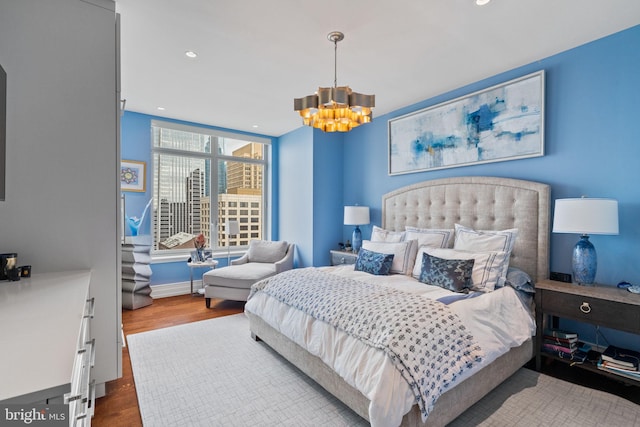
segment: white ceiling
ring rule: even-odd
[[[640,24],[640,0],[494,0],[482,7],[475,5],[474,0],[313,0],[116,0],[116,9],[121,15],[121,59],[122,93],[127,110],[268,135],[279,136],[301,126],[299,116],[293,109],[293,98],[310,95],[320,86],[332,86],[334,78],[334,49],[326,34],[335,30],[344,32],[346,38],[338,44],[337,85],[348,85],[356,92],[376,95],[375,117],[505,71],[527,64],[633,26]],[[184,56],[188,49],[199,53],[195,60]]]

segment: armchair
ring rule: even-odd
[[[206,307],[210,308],[211,298],[225,299],[239,301],[246,301],[252,285],[258,281],[293,268],[293,262],[295,245],[282,241],[251,240],[248,251],[241,257],[231,261],[231,265],[206,272],[203,276],[204,292]]]

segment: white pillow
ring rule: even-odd
[[[248,255],[249,262],[274,263],[283,259],[287,251],[288,245],[287,241],[275,241],[255,240],[251,240],[249,244]]]
[[[423,246],[417,251],[416,260],[412,274],[414,278],[419,279],[421,272],[421,262],[424,251],[432,256],[450,260],[455,259],[474,259],[474,264],[472,272],[472,285],[471,289],[475,291],[488,292],[492,291],[497,287],[503,286],[506,279],[509,258],[507,253],[502,251],[476,252],[464,251],[453,249]]]
[[[387,230],[376,226],[373,226],[371,237],[371,242],[401,242],[405,240],[405,232],[399,232]]]
[[[427,246],[444,248],[448,248],[452,246],[454,234],[454,229],[428,229],[406,226],[405,229],[405,240],[418,240],[418,246]]]
[[[386,254],[394,254],[392,265],[389,273],[411,274],[416,257],[417,247],[417,241],[413,240],[401,242],[374,242],[364,239],[362,247],[370,251]]]
[[[459,224],[455,224],[455,236],[454,249],[477,252],[496,251],[506,252],[510,255],[518,235],[518,228],[499,231],[487,230],[476,230],[463,226]]]

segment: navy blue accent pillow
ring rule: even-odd
[[[468,292],[472,284],[472,272],[475,260],[473,259],[457,259],[449,260],[432,256],[425,252],[423,255],[421,271],[419,281],[427,284],[441,287],[456,292]]]
[[[390,271],[394,256],[394,254],[384,254],[375,252],[362,248],[361,248],[357,257],[354,268],[357,271],[361,271],[376,275],[388,275]]]

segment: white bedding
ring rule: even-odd
[[[415,402],[415,398],[409,386],[389,359],[381,350],[374,349],[325,323],[314,319],[304,313],[258,291],[245,305],[245,310],[261,317],[271,326],[314,355],[318,356],[352,386],[359,390],[370,400],[369,415],[371,425],[375,427],[398,426],[401,422],[403,415],[407,413]],[[515,290],[507,286],[477,297],[460,300],[449,305],[459,316],[478,342],[485,354],[483,361],[467,371],[458,379],[459,383],[512,348],[518,346],[531,337],[535,331],[535,320],[518,297]],[[455,293],[438,287],[426,285],[409,276],[402,275],[376,276],[354,270],[352,264],[334,267],[321,267],[320,269],[345,277],[399,288],[409,292],[421,294],[435,300]]]

